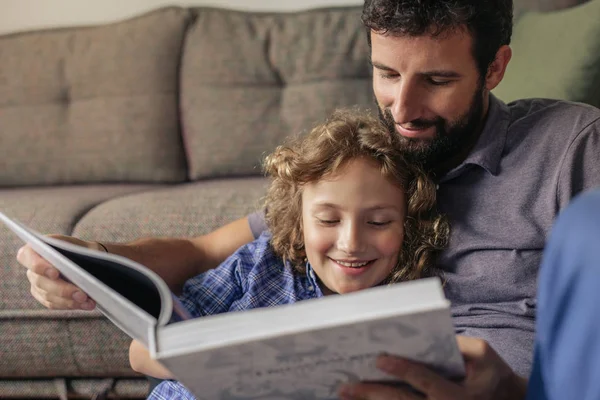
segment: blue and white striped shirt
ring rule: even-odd
[[[270,244],[270,234],[265,232],[256,240],[242,247],[215,269],[199,275],[187,281],[184,286],[181,301],[194,318],[215,314],[288,304],[323,296],[314,273],[308,264],[306,274],[299,273],[290,265],[274,254]],[[181,384],[174,381],[164,381],[155,388],[148,398],[150,400],[159,400],[176,399],[192,400],[196,398]]]

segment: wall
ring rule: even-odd
[[[123,19],[161,6],[174,5],[189,6],[202,5],[261,11],[290,11],[316,7],[328,6],[353,5],[362,4],[362,0],[170,0],[26,0],[0,0],[0,34],[18,31],[64,26],[95,24]]]

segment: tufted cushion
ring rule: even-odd
[[[192,179],[221,176],[260,174],[260,160],[288,135],[303,132],[324,118],[337,107],[357,104],[366,108],[373,105],[366,35],[360,19],[361,6],[312,10],[293,13],[255,13],[206,8],[196,8],[197,17],[186,38],[182,63],[181,86],[182,128],[189,162],[189,174]]]
[[[260,209],[266,189],[267,179],[260,177],[233,179],[221,179],[212,181],[194,182],[146,191],[116,198],[99,205],[85,215],[74,227],[73,234],[78,237],[111,242],[129,241],[141,237],[192,237],[210,232],[230,222]]]
[[[158,10],[123,22],[88,28],[71,28],[0,36],[0,186],[133,181],[141,182],[178,181],[185,179],[185,162],[179,132],[177,101],[177,78],[181,47],[189,14],[188,10],[173,7]]]

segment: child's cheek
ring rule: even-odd
[[[311,253],[315,255],[325,255],[330,251],[334,244],[335,240],[330,230],[329,230],[314,226],[305,228],[305,245],[307,253]]]
[[[404,238],[404,234],[403,230],[391,230],[386,232],[377,238],[377,246],[379,253],[383,256],[396,256],[400,252]]]

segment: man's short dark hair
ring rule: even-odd
[[[513,0],[365,0],[362,16],[362,20],[366,28],[370,46],[370,31],[400,36],[417,36],[426,35],[438,36],[466,27],[473,37],[473,55],[483,79],[490,64],[494,61],[496,53],[501,46],[510,44],[512,32],[513,6]]]

